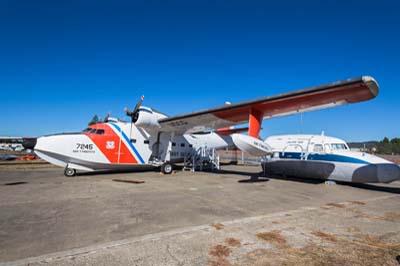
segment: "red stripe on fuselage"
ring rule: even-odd
[[[104,130],[104,134],[85,133],[108,159],[110,163],[117,164],[115,163],[128,164],[137,164],[137,161],[128,148],[125,144],[123,140],[120,140],[120,135],[115,132],[109,124],[101,123],[103,124],[98,124],[90,126],[91,128],[96,129],[100,129]],[[118,146],[121,145],[121,147]]]

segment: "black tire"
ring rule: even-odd
[[[64,173],[64,175],[68,177],[72,177],[76,175],[76,169],[70,168],[66,167],[68,168],[65,168]]]
[[[167,174],[171,174],[173,171],[173,167],[171,163],[164,163],[161,167],[161,169],[162,173]]]

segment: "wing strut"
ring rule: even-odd
[[[263,118],[264,114],[260,111],[252,107],[249,113],[249,126],[248,135],[255,138],[258,138],[259,136],[260,131]]]

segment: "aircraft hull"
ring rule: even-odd
[[[84,160],[76,157],[72,157],[61,154],[44,151],[40,151],[36,150],[35,153],[41,158],[45,160],[54,165],[59,166],[64,168],[68,166],[68,167],[73,168],[78,170],[89,171],[105,170],[118,171],[124,171],[147,170],[154,169],[155,167],[149,164],[133,164],[127,163],[123,164],[103,163],[94,161]]]
[[[281,175],[291,177],[317,179],[349,182],[356,183],[389,183],[396,180],[400,180],[400,167],[391,163],[367,164],[329,161],[300,160],[295,159],[272,159],[263,163],[262,166],[263,170],[266,175]]]

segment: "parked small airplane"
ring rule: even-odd
[[[326,180],[341,181],[356,183],[374,183],[379,182],[388,183],[400,179],[400,167],[393,163],[382,158],[363,152],[351,151],[345,141],[339,139],[322,135],[289,135],[271,136],[266,139],[265,143],[272,148],[272,155],[267,160],[262,163],[263,172],[267,175],[279,175],[302,178],[309,178]]]
[[[18,152],[24,150],[24,148],[22,144],[23,140],[23,138],[19,137],[0,137],[0,150],[7,151],[11,151],[15,152],[16,151]]]
[[[170,117],[154,109],[142,106],[143,96],[138,102],[133,111],[126,109],[126,114],[132,119],[129,123],[110,118],[106,122],[91,126],[79,133],[65,133],[45,136],[38,138],[35,148],[37,155],[53,164],[64,167],[66,177],[75,175],[77,169],[86,171],[101,170],[130,170],[154,167],[161,167],[162,172],[167,174],[172,172],[172,164],[183,160],[186,154],[205,147],[218,149],[233,146],[246,150],[251,149],[254,154],[261,155],[272,152],[272,148],[258,138],[262,120],[272,118],[359,102],[369,100],[377,96],[379,88],[375,80],[369,76],[365,76],[358,78],[345,80],[324,85],[235,104],[227,104],[221,107]],[[249,122],[248,136],[239,133],[229,127]]]

